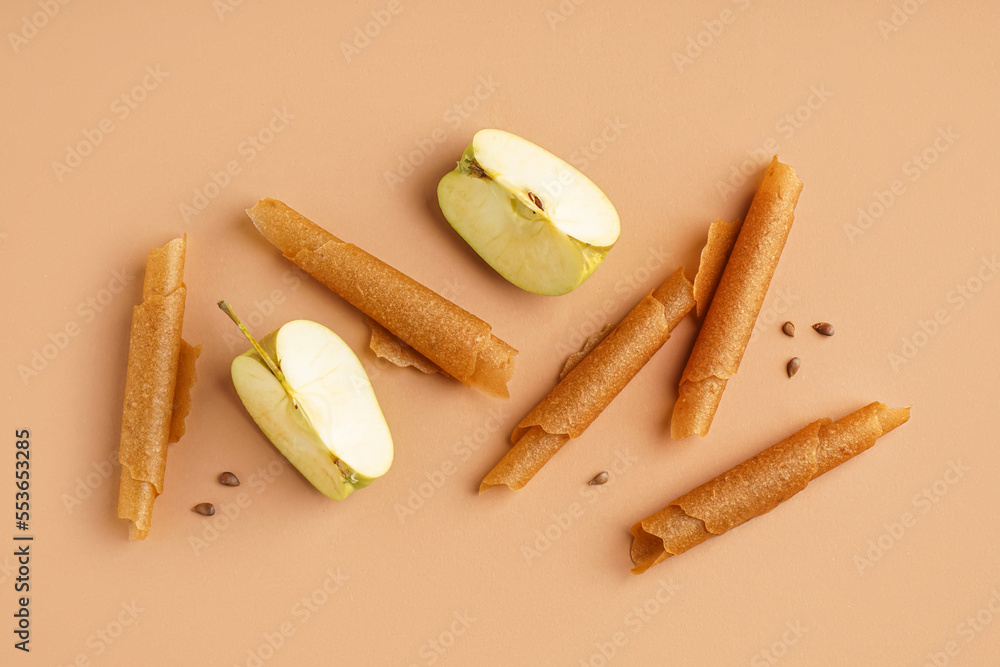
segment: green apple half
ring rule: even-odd
[[[476,133],[455,169],[444,176],[437,187],[439,205],[448,222],[490,266],[512,283],[530,292],[545,295],[561,295],[571,291],[581,284],[595,271],[619,237],[620,221],[614,206],[593,182],[572,166],[536,145],[515,135],[496,129],[485,129]]]
[[[297,320],[287,323],[256,342],[224,301],[218,304],[240,327],[254,346],[233,360],[231,371],[236,390],[248,412],[266,436],[309,482],[326,496],[339,500],[368,485],[388,471],[393,460],[393,444],[389,430],[365,370],[349,346],[336,334],[316,322]]]

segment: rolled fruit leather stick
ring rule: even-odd
[[[634,564],[633,573],[640,574],[653,565],[770,511],[806,487],[809,482],[873,446],[877,440],[909,419],[910,408],[889,408],[880,402],[874,402],[838,420],[820,419],[668,504],[664,509],[633,525],[631,555]]]
[[[372,320],[431,362],[444,373],[489,395],[505,398],[509,396],[507,385],[513,373],[515,349],[491,333],[490,325],[382,261],[352,244],[344,242],[278,200],[264,198],[247,212],[257,229],[289,259],[346,300]],[[373,327],[372,349],[383,357],[385,335]],[[387,355],[397,365],[416,364],[395,355]],[[423,365],[425,371],[435,367]]]
[[[494,486],[505,485],[514,490],[521,489],[569,439],[579,437],[666,341],[675,327],[694,306],[693,287],[679,268],[656,290],[642,299],[604,339],[574,366],[552,390],[518,425],[511,438],[514,445],[481,483],[480,492]]]
[[[148,536],[154,500],[162,493],[168,444],[179,440],[184,433],[184,420],[190,409],[190,390],[196,378],[194,366],[201,348],[191,346],[181,338],[186,292],[183,280],[187,236],[173,240],[161,248],[155,248],[148,252],[141,303],[133,309],[119,451],[121,467],[118,516],[129,520],[130,540],[144,540]]]
[[[779,162],[775,156],[768,168],[752,202],[713,296],[680,382],[678,399],[674,407],[671,424],[671,434],[674,439],[681,439],[693,434],[707,435],[728,380],[738,369],[793,222],[795,208],[803,185],[792,168]]]

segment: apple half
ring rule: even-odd
[[[619,237],[620,221],[615,208],[601,190],[586,176],[564,161],[531,142],[502,130],[484,129],[476,133],[455,169],[442,177],[437,190],[439,204],[447,221],[489,265],[509,281],[525,290],[542,295],[560,295],[570,292],[581,284],[595,271]]]
[[[289,322],[256,342],[224,301],[218,304],[241,328],[254,347],[232,361],[231,372],[236,390],[247,411],[268,439],[309,482],[326,496],[339,501],[388,472],[393,460],[393,444],[389,430],[365,370],[352,350],[338,335],[316,322],[299,320]]]

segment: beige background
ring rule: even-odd
[[[230,2],[132,3],[11,0],[2,4],[4,104],[0,257],[5,288],[3,370],[2,554],[13,553],[13,431],[30,427],[33,441],[32,653],[13,650],[13,556],[0,557],[2,664],[80,665],[474,665],[992,665],[1000,651],[996,413],[999,291],[996,160],[1000,147],[995,3],[882,2],[807,8],[796,2],[625,3],[621,2]],[[511,429],[551,386],[565,353],[592,329],[616,319],[679,264],[693,271],[710,220],[741,216],[771,152],[796,167],[805,185],[788,244],[739,375],[731,382],[709,438],[672,443],[664,430],[696,324],[691,317],[602,417],[521,492],[474,493],[479,480],[503,453]],[[446,224],[437,207],[434,187],[478,128],[509,129],[574,162],[604,189],[622,214],[622,238],[599,272],[571,295],[548,299],[521,292],[491,271]],[[284,462],[243,411],[228,376],[229,361],[247,347],[214,302],[225,297],[263,334],[294,318],[316,319],[340,333],[367,365],[396,442],[396,462],[385,479],[341,504],[323,498]],[[521,350],[509,401],[493,400],[447,380],[382,366],[366,351],[366,330],[356,312],[313,280],[303,279],[255,232],[242,211],[261,196],[275,196],[492,322],[495,333]],[[204,345],[187,436],[172,448],[149,542],[132,544],[115,513],[118,471],[107,469],[117,447],[131,307],[138,302],[145,252],[186,231],[189,241],[185,338]],[[772,513],[637,577],[628,574],[629,525],[698,484],[820,416],[838,417],[872,400],[913,407],[912,422]],[[836,324],[836,337],[822,340],[807,327],[820,319]],[[245,485],[229,490],[214,481],[223,469],[239,473]],[[221,507],[212,521],[188,511],[203,500]],[[610,484],[595,490],[585,482],[602,469],[613,470]],[[796,354],[803,370],[789,382],[783,365]],[[777,331],[786,318],[800,327],[794,340]]]

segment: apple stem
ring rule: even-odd
[[[218,302],[219,308],[228,315],[233,322],[237,325],[245,336],[250,342],[255,350],[261,357],[269,369],[279,382],[286,392],[292,401],[293,406],[296,410],[300,409],[292,390],[284,375],[274,360],[267,353],[253,336],[231,308],[227,301],[222,300]]]

